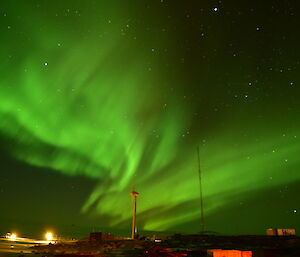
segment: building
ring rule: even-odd
[[[98,242],[102,241],[102,233],[100,232],[91,232],[90,234],[89,241],[92,242]]]
[[[165,241],[168,237],[166,235],[162,234],[155,234],[151,236],[148,238],[152,241],[158,242]]]
[[[208,249],[210,250],[207,250],[207,256],[212,257],[252,257],[252,251],[248,251],[232,250],[213,249]]]
[[[295,236],[296,234],[296,230],[294,229],[278,229],[270,228],[266,230],[266,234],[269,236]]]
[[[105,242],[106,241],[117,239],[117,237],[112,234],[108,233],[104,234],[103,233],[102,238]]]

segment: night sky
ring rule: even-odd
[[[195,233],[200,232],[200,216],[197,145],[200,149],[206,230],[226,234],[263,234],[266,228],[297,228],[300,232],[300,140],[300,90],[299,11],[296,7],[296,1],[288,0],[263,1],[259,0],[208,0],[177,1],[165,0],[94,0],[25,0],[3,0],[0,4],[0,189],[0,233],[15,230],[22,234],[42,233],[49,228],[59,233],[73,233],[93,229],[116,232],[125,231],[130,235],[132,204],[129,192],[134,188],[139,192],[137,212],[138,231],[161,231]]]

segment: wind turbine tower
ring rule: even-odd
[[[133,209],[132,227],[132,239],[135,239],[137,231],[136,222],[136,198],[139,194],[139,193],[133,190],[131,193],[130,193],[133,198],[134,202]]]

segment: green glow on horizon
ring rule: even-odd
[[[203,176],[204,200],[206,215],[217,212],[220,207],[247,196],[257,194],[261,189],[300,180],[300,173],[295,170],[284,176],[282,171],[297,164],[300,147],[299,141],[293,135],[299,135],[299,124],[286,136],[282,136],[279,130],[266,128],[259,124],[253,125],[264,139],[259,142],[255,141],[257,135],[244,123],[249,119],[239,114],[238,118],[228,118],[224,127],[202,135],[196,131],[186,142],[183,136],[193,122],[192,115],[196,109],[178,100],[182,98],[182,92],[177,88],[184,88],[184,79],[175,83],[176,92],[171,92],[165,87],[166,81],[173,82],[161,69],[160,59],[154,55],[149,57],[148,46],[142,46],[143,39],[125,39],[121,32],[125,19],[117,10],[112,13],[112,26],[105,21],[100,21],[98,30],[94,28],[87,39],[74,37],[75,32],[66,33],[58,32],[49,25],[48,32],[40,33],[34,19],[23,27],[35,26],[32,33],[33,47],[26,46],[28,51],[20,56],[15,64],[15,71],[13,75],[4,75],[1,79],[0,100],[0,132],[14,140],[14,146],[10,152],[13,156],[31,165],[50,168],[57,172],[70,176],[86,176],[99,182],[81,209],[82,213],[101,217],[112,216],[107,226],[122,226],[131,216],[130,190],[133,186],[141,194],[138,198],[138,222],[142,223],[145,230],[164,230],[171,229],[178,224],[198,219],[199,211],[195,206],[184,208],[185,204],[192,200],[197,201],[199,193],[198,187],[196,147],[205,136],[206,142],[201,144],[201,153]],[[172,38],[160,38],[159,46],[163,48],[172,44]],[[11,74],[5,64],[0,64],[4,74]],[[9,53],[13,48],[7,44],[1,48]],[[241,131],[249,132],[249,136],[244,140]],[[103,35],[99,37],[99,31],[103,31]],[[65,42],[58,47],[57,42]],[[203,85],[203,95],[207,91]]]

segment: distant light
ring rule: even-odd
[[[52,241],[53,239],[53,233],[49,232],[48,231],[45,235],[46,240],[48,241]]]
[[[45,62],[44,65],[47,66],[48,66],[48,62]]]
[[[297,213],[297,210],[295,209],[292,211],[295,213]]]
[[[214,13],[215,12],[219,11],[219,8],[215,7],[213,9]]]
[[[15,241],[17,237],[18,236],[14,233],[11,234],[6,237],[11,241]]]

